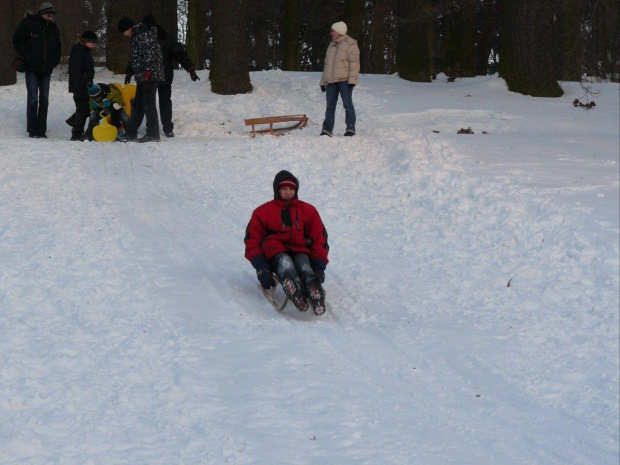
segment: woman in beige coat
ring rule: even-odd
[[[332,25],[330,33],[332,40],[327,50],[323,73],[320,82],[321,90],[326,93],[326,99],[327,105],[321,135],[332,136],[335,119],[335,112],[339,93],[345,110],[345,117],[346,129],[345,136],[355,136],[356,115],[352,99],[352,92],[357,83],[360,66],[359,58],[360,52],[356,41],[347,35],[347,25],[343,22],[338,22]]]

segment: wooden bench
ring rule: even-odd
[[[295,129],[301,129],[307,125],[308,120],[307,115],[304,114],[300,115],[288,115],[245,119],[245,126],[252,126],[252,130],[251,134],[254,139],[257,133],[269,133],[273,135],[282,135],[276,133],[279,131],[285,131]],[[279,123],[289,123],[292,122],[295,124],[281,127],[274,127],[274,124]],[[255,126],[260,125],[265,125],[268,124],[270,128],[260,129],[256,129]]]

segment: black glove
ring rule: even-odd
[[[314,274],[320,282],[321,284],[324,283],[325,279],[325,275],[326,263],[323,259],[317,259],[319,258],[315,259],[312,259],[312,262],[311,262]]]
[[[26,63],[20,56],[13,61],[12,65],[11,65],[14,70],[21,73],[25,72],[26,67]]]
[[[324,92],[322,93],[326,92],[326,86],[322,85],[320,87],[322,92]]]
[[[200,80],[200,79],[197,75],[194,67],[191,67],[188,71],[193,82],[197,81],[195,80]]]
[[[130,84],[131,80],[131,79],[133,75],[132,73],[127,73],[125,77],[124,84]]]
[[[256,273],[259,281],[262,287],[266,290],[268,290],[276,285],[275,281],[273,278],[272,273],[263,255],[258,255],[252,259],[251,264],[256,269]]]
[[[348,86],[348,87],[352,89],[353,88],[357,85],[349,83]]]

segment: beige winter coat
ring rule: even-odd
[[[346,82],[356,85],[360,68],[360,62],[359,60],[360,52],[356,41],[347,35],[339,37],[330,43],[327,50],[324,66],[324,70],[320,80],[320,85],[325,86],[328,84],[338,82]]]

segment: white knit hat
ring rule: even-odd
[[[340,21],[341,22],[334,23],[331,27],[331,29],[335,31],[339,34],[343,36],[346,35],[347,31],[347,26],[344,22]]]

